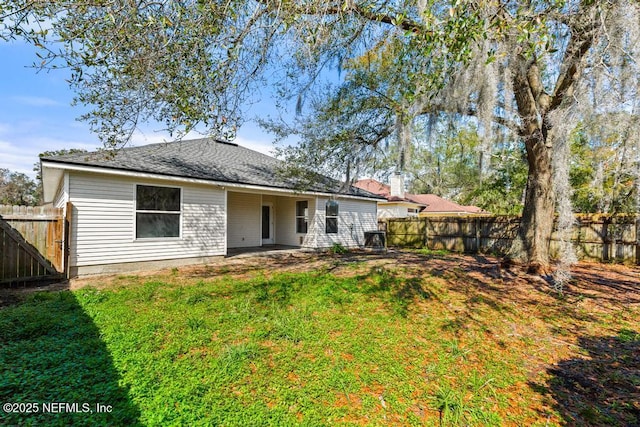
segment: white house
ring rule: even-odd
[[[322,176],[309,188],[302,189],[300,181],[281,174],[283,164],[279,160],[235,144],[208,139],[194,140],[127,148],[114,152],[95,152],[45,158],[41,160],[45,201],[69,210],[70,223],[68,242],[70,253],[68,267],[70,276],[128,271],[206,262],[210,257],[225,256],[229,248],[245,248],[276,244],[306,248],[326,248],[338,243],[346,247],[356,247],[364,244],[364,232],[377,229],[376,203],[380,197],[354,187],[342,189],[340,183]]]

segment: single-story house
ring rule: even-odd
[[[114,152],[102,151],[43,158],[41,162],[45,202],[67,209],[70,222],[68,242],[69,252],[68,270],[70,276],[118,272],[207,262],[210,257],[225,256],[229,248],[246,248],[267,245],[280,245],[318,249],[340,244],[348,248],[364,245],[364,232],[377,229],[376,203],[380,197],[355,187],[349,186],[319,175],[312,185],[302,189],[300,180],[283,174],[283,162],[274,158],[232,143],[206,138],[193,140],[125,148]]]
[[[362,179],[355,182],[354,186],[371,193],[384,197],[384,199],[378,202],[378,218],[400,218],[436,215],[472,215],[487,214],[487,212],[476,206],[467,206],[461,205],[433,194],[416,194],[406,193],[404,189],[404,180],[401,174],[393,174],[390,179],[390,185],[385,184],[373,179]]]

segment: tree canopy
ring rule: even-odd
[[[0,204],[7,205],[11,205],[32,206],[38,204],[37,184],[25,174],[18,172],[14,172],[4,168],[0,168]]]

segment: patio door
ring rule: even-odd
[[[265,245],[275,244],[274,230],[273,205],[271,204],[262,204],[262,244]]]

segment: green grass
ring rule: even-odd
[[[420,254],[420,255],[431,256],[440,256],[440,257],[449,255],[452,253],[451,252],[445,249],[437,249],[421,248],[419,249],[415,249],[414,252]]]
[[[199,425],[324,425],[338,423],[374,425],[493,425],[529,423],[539,415],[528,397],[537,393],[528,386],[527,356],[541,347],[539,342],[508,334],[514,323],[526,325],[529,319],[492,300],[456,292],[444,280],[426,275],[414,278],[399,269],[369,268],[343,276],[322,272],[264,275],[241,279],[225,276],[214,278],[183,278],[176,271],[152,278],[120,277],[107,289],[85,288],[75,292],[37,293],[17,305],[0,310],[0,402],[87,402],[113,405],[114,409],[110,414],[0,414],[0,424],[39,425]],[[638,339],[630,328],[620,333],[627,340]],[[461,314],[456,306],[463,300],[470,311]],[[547,406],[549,417],[559,414]]]

